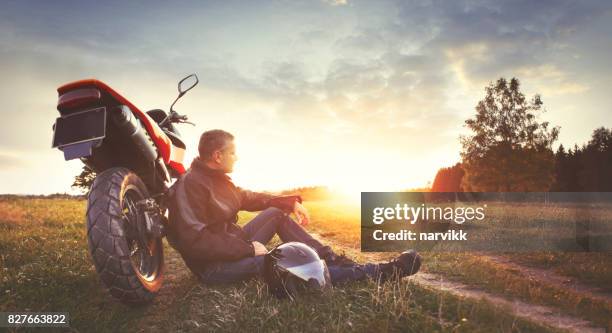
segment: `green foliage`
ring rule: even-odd
[[[462,192],[463,190],[461,187],[462,180],[464,175],[464,171],[462,167],[461,163],[456,163],[454,166],[446,168],[439,169],[435,177],[431,190],[433,192]]]
[[[612,174],[609,170],[612,163],[612,129],[607,129],[604,127],[599,127],[594,130],[590,141],[580,147],[576,145],[566,151],[564,146],[560,145],[555,155],[555,181],[550,191],[561,192],[612,192]]]
[[[97,174],[90,168],[86,165],[84,165],[80,174],[75,177],[72,187],[79,189],[84,193],[88,192]]]
[[[554,156],[551,146],[558,139],[559,127],[549,128],[549,122],[538,122],[537,115],[544,111],[542,107],[543,103],[539,95],[535,95],[529,102],[521,91],[519,79],[513,78],[509,82],[503,77],[485,88],[486,96],[476,105],[476,116],[465,121],[466,125],[473,133],[460,138],[462,145],[462,163],[465,174],[462,181],[462,188],[467,191],[487,191],[491,192],[502,191],[548,191],[554,179]]]

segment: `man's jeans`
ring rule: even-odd
[[[277,234],[283,242],[295,241],[304,243],[312,247],[322,256],[332,250],[322,244],[308,233],[284,212],[277,208],[268,208],[260,213],[243,227],[245,231],[253,241],[257,241],[265,245]],[[231,283],[255,277],[263,277],[263,271],[264,255],[244,258],[236,261],[212,263],[208,265],[200,275],[203,282],[208,283]],[[345,281],[363,280],[369,277],[375,277],[378,270],[378,265],[369,263],[364,265],[342,266],[329,266],[330,276],[333,284]]]

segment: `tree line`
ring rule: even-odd
[[[589,142],[580,146],[576,145],[568,150],[561,144],[554,155],[554,178],[549,190],[555,192],[612,192],[612,128],[608,129],[602,127],[595,129]],[[462,163],[459,162],[452,166],[439,169],[434,179],[431,190],[435,192],[463,192],[462,182],[464,174]]]
[[[544,112],[542,98],[538,94],[528,100],[520,90],[520,81],[514,77],[509,81],[501,78],[485,87],[486,97],[477,103],[475,116],[464,122],[470,133],[459,138],[462,146],[460,162],[451,167],[443,168],[438,171],[432,185],[431,191],[444,192],[544,192],[548,191],[565,192],[603,192],[612,191],[612,129],[602,127],[595,129],[589,142],[580,147],[576,145],[568,150],[561,144],[555,153],[551,147],[558,138],[560,127],[550,127],[548,122],[540,122],[538,116]]]

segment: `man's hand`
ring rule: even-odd
[[[252,242],[255,252],[254,256],[256,256],[265,255],[268,251],[265,246],[262,243],[255,241]]]
[[[294,209],[293,212],[297,219],[299,224],[303,226],[306,226],[309,222],[309,216],[308,212],[304,206],[297,201],[295,201]]]

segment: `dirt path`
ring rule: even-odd
[[[422,271],[409,278],[414,282],[429,289],[450,293],[458,297],[475,300],[484,300],[496,306],[508,309],[514,316],[551,327],[555,329],[566,330],[570,332],[587,332],[591,333],[607,331],[603,328],[594,326],[587,320],[564,314],[558,309],[552,307],[532,304],[517,300],[505,298],[458,282],[446,280],[443,276],[429,273]],[[374,261],[380,261],[389,258],[391,254],[387,253],[363,253],[357,248],[347,247],[336,242],[332,242],[335,248],[361,260]],[[560,283],[565,287],[568,279],[543,270],[530,268],[525,270],[527,275],[543,279],[551,283]],[[577,292],[584,292],[593,297],[609,297],[593,288],[575,283],[570,287]],[[514,263],[504,258],[492,257],[484,257],[488,260],[492,260],[509,267],[523,271],[524,267]]]
[[[499,266],[503,269],[516,271],[532,281],[536,281],[542,284],[549,285],[559,288],[571,293],[594,300],[612,305],[612,294],[601,289],[592,286],[586,285],[569,277],[559,275],[549,270],[527,266],[516,263],[505,257],[488,255],[483,255],[478,259],[492,263]]]
[[[413,281],[421,285],[429,288],[446,292],[464,298],[480,300],[484,300],[496,306],[507,308],[517,317],[558,329],[567,330],[571,332],[605,332],[605,329],[592,326],[590,322],[582,319],[562,314],[558,310],[551,307],[531,304],[516,300],[510,300],[500,296],[494,295],[484,291],[472,288],[460,283],[445,280],[442,276],[421,272],[412,277]]]

